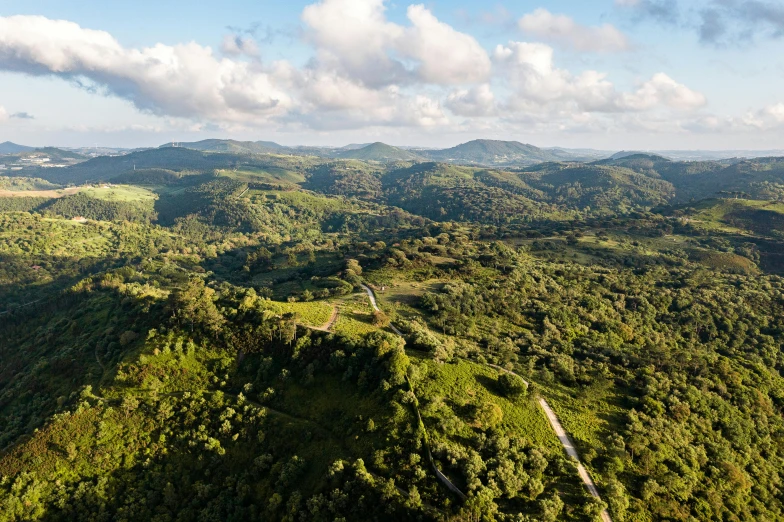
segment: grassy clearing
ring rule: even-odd
[[[276,314],[281,315],[288,313],[295,313],[298,317],[298,322],[303,325],[319,327],[324,325],[331,317],[333,306],[326,302],[320,301],[287,303],[275,301],[265,301],[264,307]]]
[[[417,395],[425,398],[422,409],[428,429],[438,437],[446,436],[435,428],[443,419],[444,412],[439,411],[437,415],[428,413],[428,404],[438,397],[442,398],[451,411],[461,422],[455,435],[455,439],[470,437],[473,422],[472,414],[476,407],[490,402],[499,406],[503,413],[503,418],[499,426],[503,430],[524,437],[537,446],[557,450],[560,446],[544,414],[536,403],[528,397],[512,400],[502,396],[497,388],[496,384],[499,373],[495,369],[463,360],[447,364],[440,364],[428,359],[419,359],[420,366],[427,376],[416,385]]]
[[[225,169],[217,171],[219,175],[245,182],[261,182],[278,183],[282,182],[295,184],[299,184],[305,181],[304,175],[300,172],[279,167],[269,166],[271,167],[264,167],[254,168],[246,167],[236,170]]]
[[[363,292],[343,297],[339,302],[339,316],[333,328],[334,333],[351,337],[361,336],[378,330],[378,328],[372,324],[373,320],[373,310],[366,294]]]
[[[563,426],[572,438],[582,454],[590,448],[600,448],[604,446],[607,436],[622,429],[624,425],[623,418],[628,408],[622,406],[623,398],[620,392],[606,383],[599,383],[581,392],[578,398],[572,389],[559,384],[544,384],[537,383],[541,390],[541,395],[546,399],[558,416]]]
[[[157,195],[152,191],[142,187],[126,185],[105,185],[97,187],[85,187],[80,191],[91,197],[108,201],[135,202],[151,202],[157,199]]]
[[[37,190],[0,190],[0,197],[34,197],[55,198],[59,198],[79,192],[82,187],[70,187],[63,189]]]

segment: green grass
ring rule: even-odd
[[[363,292],[344,297],[340,300],[339,309],[339,315],[333,329],[337,334],[353,337],[361,336],[379,330],[372,324],[373,318],[373,311],[366,294]]]
[[[264,301],[265,308],[279,315],[290,313],[295,313],[298,317],[298,322],[303,325],[319,327],[324,325],[330,319],[333,308],[331,304],[322,301],[300,302],[287,303],[275,301]]]
[[[246,167],[236,170],[230,170],[226,169],[217,171],[221,175],[245,182],[259,182],[278,183],[282,182],[294,184],[299,184],[305,181],[304,175],[300,172],[273,166],[274,167],[260,167],[258,168]]]
[[[536,382],[540,389],[540,394],[546,399],[557,415],[563,426],[578,447],[578,451],[582,453],[591,448],[603,448],[607,436],[613,433],[623,429],[625,412],[629,409],[622,406],[623,395],[609,384],[602,386],[598,384],[584,391],[577,396],[573,389],[557,383],[543,384]]]
[[[158,195],[144,187],[125,185],[103,185],[96,187],[87,187],[81,190],[83,193],[91,197],[108,201],[134,202],[150,202],[156,200]]]
[[[496,387],[496,383],[499,373],[493,368],[459,359],[455,363],[440,364],[428,359],[420,359],[419,363],[426,369],[426,377],[415,387],[417,395],[430,398],[441,397],[453,411],[463,422],[462,428],[458,433],[458,437],[468,437],[472,429],[470,412],[472,408],[489,402],[497,404],[503,412],[503,419],[500,424],[501,429],[523,437],[536,446],[559,450],[560,446],[540,407],[528,397],[512,400],[500,395]],[[428,401],[423,401],[423,413],[428,431],[437,437],[444,436],[435,428],[440,419],[426,415]]]

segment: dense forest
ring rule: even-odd
[[[406,154],[380,146],[335,158],[283,153],[274,143],[231,142],[222,152],[165,147],[0,180],[0,514],[0,521],[115,520],[139,521],[316,520],[573,521],[784,520],[784,261],[784,160],[777,158],[681,163],[640,153],[596,162],[558,161],[557,151],[539,158],[547,163],[491,166],[424,161],[428,151]],[[538,152],[491,143],[470,146],[499,163],[504,156]],[[573,442],[580,461],[567,454],[553,427],[548,408]],[[585,486],[581,465],[596,486],[596,494]],[[471,147],[442,153],[464,159]]]

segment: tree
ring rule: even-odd
[[[497,381],[500,389],[504,395],[509,398],[519,398],[526,395],[528,388],[528,384],[520,377],[514,374],[506,372],[502,372],[499,376]]]
[[[177,290],[170,295],[169,302],[169,307],[172,311],[174,316],[180,322],[185,321],[189,322],[192,330],[196,323],[212,333],[217,333],[226,321],[215,305],[216,296],[214,290],[206,286],[204,280],[198,277],[191,277],[184,288]]]

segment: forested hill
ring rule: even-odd
[[[450,162],[454,163],[484,165],[502,165],[529,164],[547,161],[557,161],[573,159],[577,159],[575,156],[558,149],[546,150],[534,146],[513,141],[504,141],[480,139],[471,141],[451,148],[436,150],[419,151],[419,154],[436,161]]]
[[[279,151],[286,148],[276,143],[268,141],[257,141],[255,142],[220,139],[209,139],[196,142],[171,142],[163,145],[158,148],[184,148],[209,152],[247,153],[256,154],[261,154]]]
[[[121,156],[100,156],[70,167],[48,171],[44,174],[50,181],[63,184],[78,184],[86,182],[107,181],[117,176],[129,173],[136,169],[164,169],[176,172],[191,172],[209,171],[219,168],[232,168],[252,161],[252,156],[240,154],[226,154],[208,153],[181,147],[170,147],[136,152]]]
[[[17,144],[12,142],[7,141],[0,144],[0,154],[16,154],[20,153],[34,150],[34,147],[30,147],[22,145]]]
[[[418,154],[382,143],[377,142],[372,144],[359,148],[342,151],[336,155],[341,158],[386,162],[395,161],[410,161],[423,159]]]
[[[0,522],[93,520],[162,521],[481,521],[485,522],[596,521],[606,509],[613,521],[784,520],[784,164],[782,159],[690,163],[641,154],[594,162],[552,161],[515,167],[459,165],[439,161],[327,158],[300,154],[208,152],[179,146],[92,159],[68,168],[39,168],[32,177],[0,177]],[[546,413],[556,416],[584,467],[567,455]],[[508,149],[488,149],[496,159]],[[584,487],[586,472],[597,489]]]

